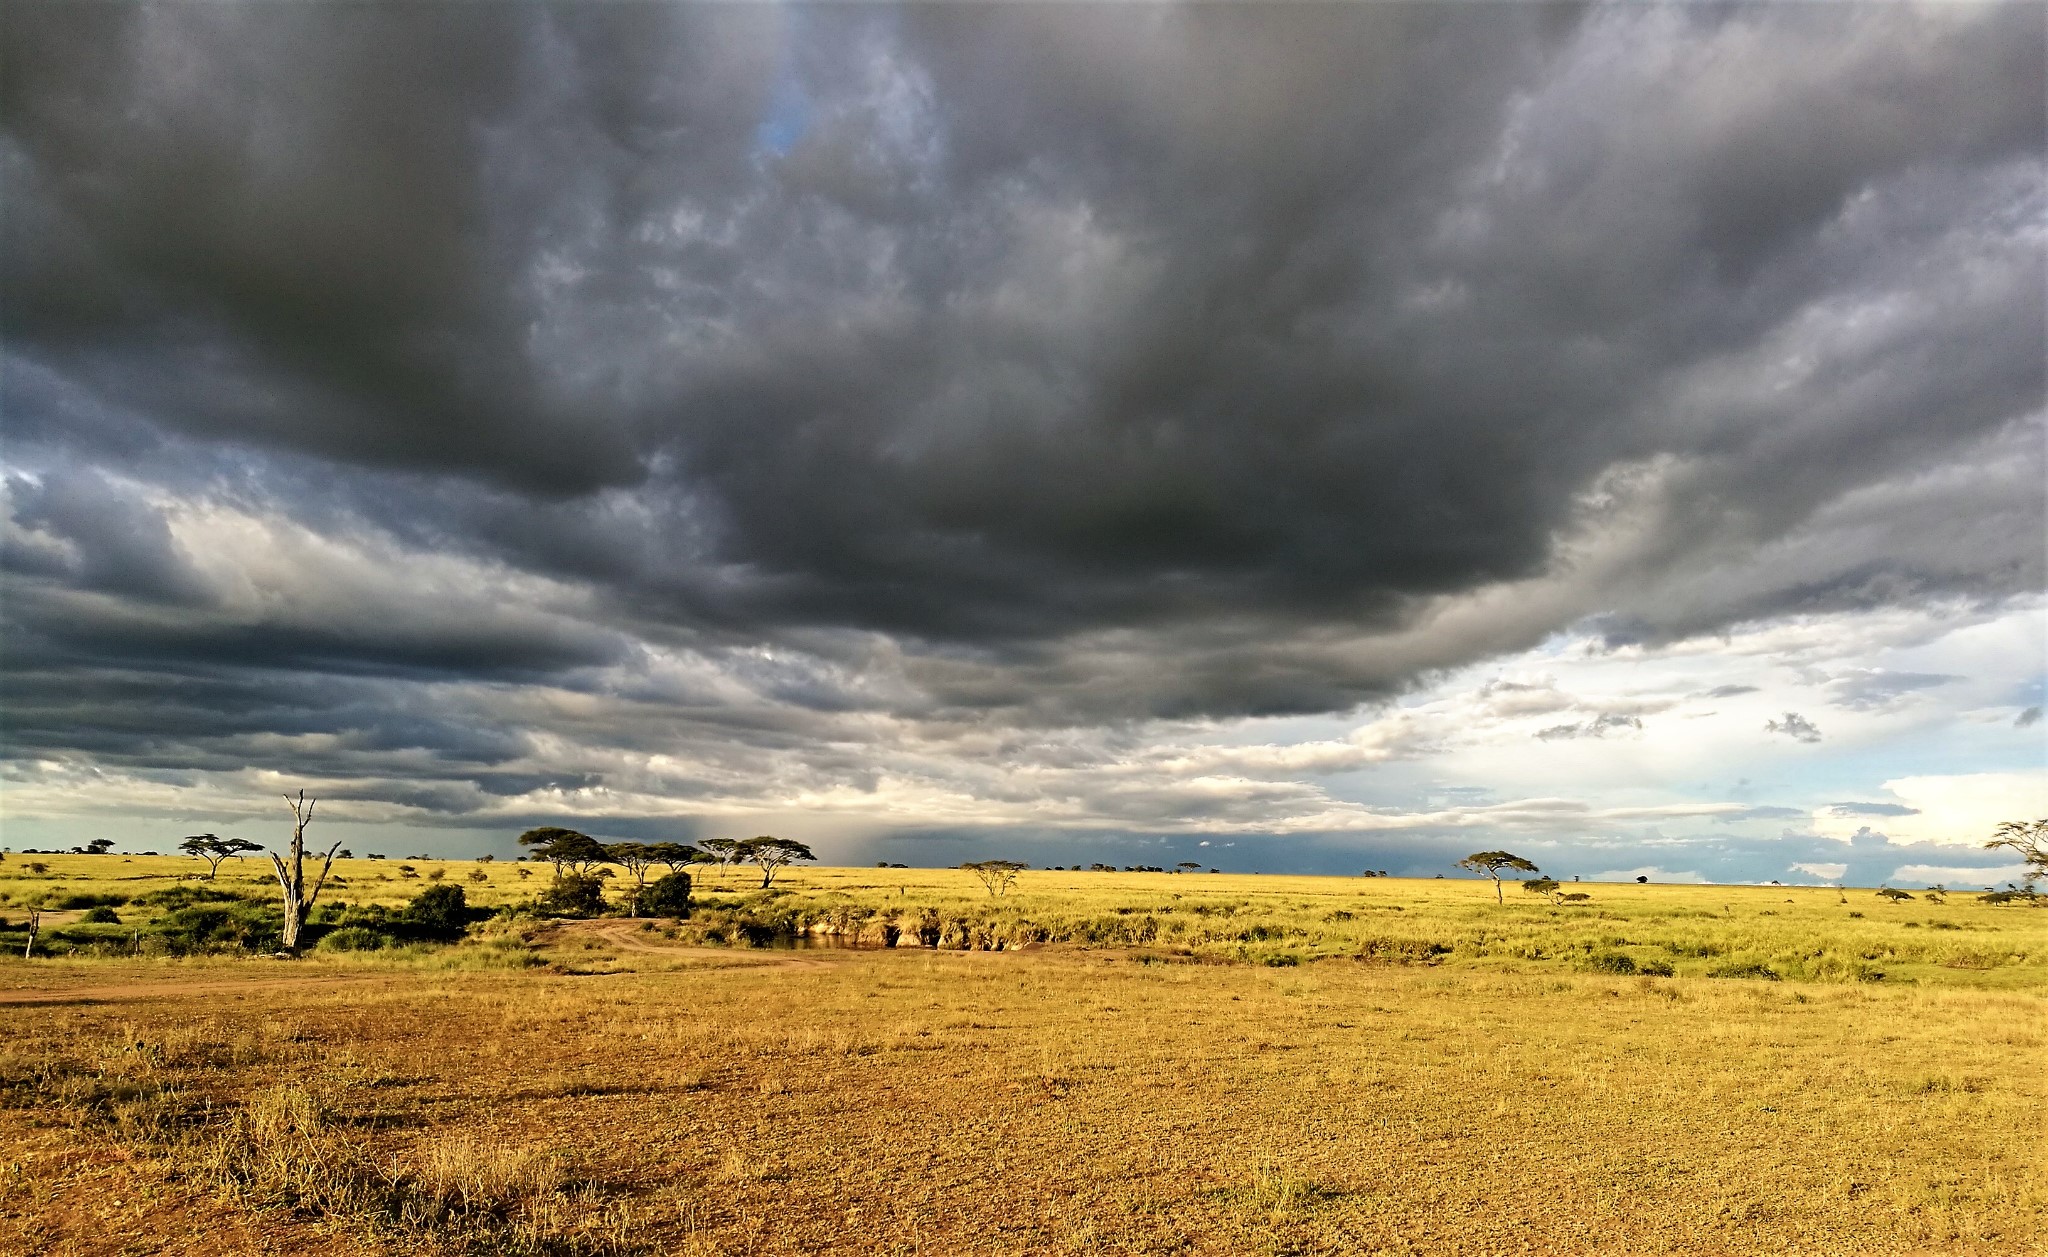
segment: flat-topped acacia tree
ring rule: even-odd
[[[219,866],[228,858],[240,859],[243,854],[264,850],[259,844],[238,838],[222,838],[212,834],[186,837],[179,845],[179,850],[208,862],[209,870],[206,880],[216,879]]]
[[[1502,896],[1502,872],[1511,870],[1528,872],[1533,875],[1541,872],[1535,864],[1506,851],[1488,851],[1473,854],[1458,862],[1457,867],[1490,877],[1496,886],[1497,903],[1505,902]]]
[[[307,800],[302,789],[296,798],[283,796],[293,813],[294,821],[288,859],[269,852],[280,887],[283,906],[282,945],[284,953],[298,954],[304,924],[326,880],[341,844],[339,840],[328,849],[318,876],[309,892],[305,885],[304,863],[305,847],[304,832],[312,817],[317,800]]]
[[[2025,880],[2030,884],[2048,874],[2048,818],[2029,821],[2008,821],[2000,823],[1994,830],[1994,836],[1984,844],[1986,849],[2009,848],[2021,857],[2025,865]]]
[[[974,874],[983,883],[991,897],[1002,895],[1015,886],[1019,873],[1030,866],[1022,862],[997,859],[963,863],[960,867]]]
[[[581,832],[559,827],[531,828],[516,839],[519,845],[533,848],[534,855],[551,863],[557,882],[565,871],[583,876],[596,866],[609,862],[604,846]]]
[[[753,863],[762,869],[762,889],[770,888],[776,872],[796,860],[816,861],[816,857],[807,845],[801,842],[769,836],[761,836],[738,841],[735,846],[744,862]]]

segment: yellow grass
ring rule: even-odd
[[[2044,1035],[2041,912],[1968,903],[1883,905],[1868,894],[1774,888],[1593,887],[1590,909],[1560,909],[1472,882],[1027,873],[1004,919],[1076,922],[1149,915],[1178,929],[1224,917],[1301,933],[1248,945],[1253,961],[1292,953],[1300,964],[1218,963],[1234,944],[1061,945],[1015,951],[700,948],[625,920],[524,928],[548,971],[437,969],[479,944],[408,959],[9,962],[0,975],[0,1006],[0,1252],[1173,1253],[2026,1253],[2048,1240],[2048,1191],[2040,1156]],[[788,902],[990,910],[986,893],[954,872],[815,869],[796,876]],[[1739,981],[1698,976],[1715,959],[1877,950],[1884,981]],[[1679,961],[1670,979],[1584,972],[1585,952],[1513,953],[1614,935],[1597,947]],[[1431,964],[1354,959],[1360,937],[1442,938],[1454,948]],[[1951,969],[1931,957],[1956,936],[2000,963]],[[351,896],[384,891],[368,861],[347,869]],[[476,899],[524,895],[501,865]],[[1719,949],[1714,959],[1673,953],[1664,943]],[[33,883],[1,881],[17,902]]]

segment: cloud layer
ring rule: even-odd
[[[1605,649],[1666,649],[1816,617],[2007,607],[2043,585],[2043,52],[2031,6],[1336,7],[30,6],[12,15],[0,73],[5,173],[6,654],[13,808],[110,771],[171,797],[207,775],[293,774],[371,803],[477,819],[602,799],[621,815],[776,808],[926,825],[1246,826],[1268,832],[1371,828],[1308,778],[1382,762],[1438,736],[1407,723],[1227,756],[1202,741],[1219,722],[1352,711],[1574,631]],[[1905,712],[1965,680],[1838,653],[1811,693],[1843,713]],[[1564,698],[1530,740],[1618,746],[1672,708]]]

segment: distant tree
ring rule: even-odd
[[[807,845],[802,842],[764,835],[741,841],[737,844],[744,862],[755,864],[762,870],[762,889],[769,889],[777,872],[796,860],[815,861],[816,857]]]
[[[521,867],[516,870],[517,874],[522,880],[530,878],[532,874],[532,869]]]
[[[1504,902],[1502,895],[1502,872],[1512,870],[1535,874],[1541,872],[1536,865],[1509,852],[1497,850],[1475,853],[1458,862],[1458,867],[1492,878],[1496,887],[1497,903]]]
[[[345,847],[337,853],[337,858],[346,860],[354,858],[351,850]]]
[[[1893,888],[1886,887],[1879,889],[1876,893],[1877,897],[1884,898],[1893,903],[1914,899],[1914,896],[1907,892]]]
[[[744,854],[741,850],[739,840],[724,838],[715,838],[702,841],[699,845],[703,862],[715,865],[722,869],[744,862]]]
[[[401,877],[407,879],[417,878],[419,875],[418,870],[412,865],[408,863],[398,866]]]
[[[34,875],[40,876],[48,872],[49,867],[46,862],[36,861],[31,861],[25,865],[26,870]]]
[[[339,840],[328,849],[318,876],[309,890],[306,885],[304,865],[305,849],[304,833],[312,817],[317,800],[307,800],[302,789],[296,798],[284,796],[293,816],[293,833],[287,856],[270,853],[279,885],[283,910],[282,947],[287,954],[296,955],[300,948],[301,932],[325,882],[340,846]]]
[[[487,852],[475,858],[477,863],[490,863],[495,861],[495,855]]]
[[[1647,884],[1649,879],[1646,875],[1640,875],[1635,878],[1635,881],[1639,884]]]
[[[1176,869],[1181,872],[1198,872],[1203,867],[1197,862],[1182,861],[1176,865]]]
[[[700,862],[702,853],[694,846],[671,841],[648,844],[654,862],[664,866],[671,874],[683,871],[685,865]]]
[[[83,846],[82,854],[99,855],[107,854],[113,846],[113,840],[105,838],[99,838],[90,841]]]
[[[1560,891],[1560,884],[1554,879],[1547,877],[1539,877],[1522,881],[1521,886],[1525,893],[1549,898],[1554,904]]]
[[[480,868],[471,871],[468,875],[468,880],[475,883],[487,883],[489,880],[489,874],[484,870]]]
[[[2020,855],[2026,867],[2025,879],[2029,884],[2043,877],[2048,877],[2048,817],[2027,822],[2011,821],[2003,822],[1996,826],[1993,837],[1983,845],[1988,849],[2008,848]]]
[[[994,859],[964,863],[959,867],[974,874],[984,885],[991,897],[1002,895],[1014,887],[1019,873],[1030,866],[1024,863],[1010,860]]]
[[[586,875],[607,861],[603,845],[581,832],[559,827],[540,827],[523,832],[517,840],[519,845],[533,848],[533,856],[551,863],[557,881],[567,873]]]
[[[179,850],[206,861],[210,865],[206,880],[214,880],[220,864],[229,858],[241,859],[244,853],[257,852],[265,849],[258,844],[238,838],[221,838],[211,834],[186,837],[179,845]]]

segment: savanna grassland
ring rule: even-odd
[[[1964,896],[1888,903],[1867,890],[1592,885],[1569,907],[1480,882],[1029,871],[999,900],[959,871],[820,868],[788,873],[764,896],[741,870],[704,878],[689,921],[483,919],[455,944],[406,943],[278,961],[203,949],[153,955],[146,900],[192,864],[144,857],[10,857],[0,868],[0,914],[17,927],[26,904],[121,899],[114,922],[73,926],[81,907],[45,914],[56,958],[0,961],[0,1251],[64,1253],[1493,1253],[2036,1252],[2048,1231],[2042,1157],[2048,912]],[[532,898],[549,871],[416,860],[340,864],[334,904],[398,908],[438,871],[486,909]],[[228,864],[217,888],[260,893],[257,866]],[[820,935],[843,946],[760,946]]]

